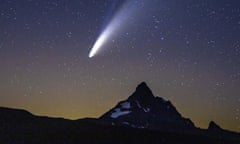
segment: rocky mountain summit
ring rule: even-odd
[[[193,122],[190,120],[182,117],[181,115],[172,104],[170,101],[167,101],[160,97],[154,96],[152,92],[145,82],[138,85],[134,93],[127,99],[118,103],[115,107],[100,117],[100,120],[109,123],[113,125],[122,125],[129,126],[135,128],[159,129],[164,129],[169,130],[174,129],[180,129],[182,130],[187,129],[191,129],[195,128]]]

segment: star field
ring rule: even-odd
[[[183,116],[191,118],[196,126],[206,128],[209,122],[213,120],[224,128],[240,132],[240,6],[240,2],[236,0],[180,0],[154,0],[150,1],[144,0],[133,0],[135,12],[128,11],[124,14],[129,18],[122,22],[124,26],[108,39],[103,47],[102,51],[92,58],[88,58],[89,52],[100,34],[128,1],[112,0],[74,0],[70,1],[62,0],[26,0],[22,1],[16,0],[0,0],[0,106],[23,108],[35,114],[75,119],[86,117],[98,117],[112,107],[119,101],[127,98],[141,81],[146,81],[155,94],[171,101]]]

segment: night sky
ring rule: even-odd
[[[126,99],[140,82],[146,81],[154,94],[172,102],[183,116],[190,118],[198,127],[207,128],[209,121],[213,120],[223,128],[240,132],[240,0],[234,0],[99,0],[0,0],[0,106],[25,109],[37,115],[75,119],[87,117],[98,117],[111,108],[119,101]],[[107,28],[111,27],[112,35],[107,38],[99,51],[92,58],[88,57],[90,51],[96,41]],[[111,24],[115,20],[115,24]]]

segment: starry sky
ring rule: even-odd
[[[240,132],[240,0],[101,0],[0,0],[0,106],[25,109],[37,115],[75,119],[87,117],[98,117],[114,106],[118,101],[126,99],[135,89],[139,82],[146,81],[154,94],[172,102],[183,116],[191,119],[197,127],[206,128],[212,119],[223,128]],[[118,20],[121,25],[115,28],[114,35],[107,39],[99,52],[92,58],[88,57],[89,52],[100,35],[120,12],[122,18]]]

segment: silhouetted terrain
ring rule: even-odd
[[[127,100],[119,102],[116,106],[98,119],[90,119],[90,118],[75,120],[69,120],[58,118],[54,118],[35,116],[24,110],[5,108],[0,108],[0,144],[13,144],[30,143],[34,144],[43,143],[71,144],[72,143],[95,144],[174,144],[240,144],[240,134],[221,129],[218,125],[211,121],[208,129],[202,129],[196,128],[190,119],[183,118],[170,101],[166,101],[159,97],[155,97],[145,83],[141,83],[136,90]]]

